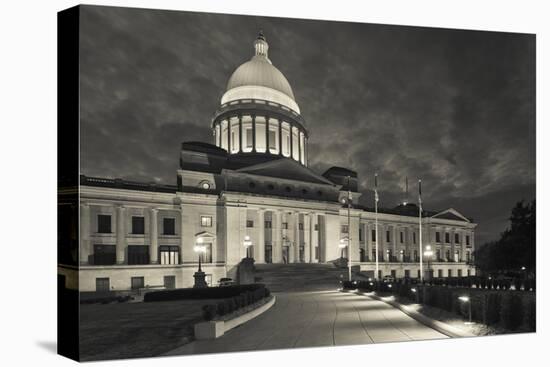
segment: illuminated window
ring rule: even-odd
[[[201,226],[202,227],[211,227],[212,225],[212,217],[210,216],[200,216]]]

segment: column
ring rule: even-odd
[[[282,263],[282,246],[281,242],[282,226],[282,213],[279,209],[272,212],[272,259],[273,263]]]
[[[239,121],[239,152],[243,152],[242,141],[242,116],[239,115],[238,117]]]
[[[297,212],[292,215],[296,218],[294,218],[294,233],[295,253],[295,262],[298,263],[300,262],[300,249],[301,245],[300,236],[299,224],[300,214],[301,213]]]
[[[265,135],[266,153],[269,154],[270,154],[269,145],[269,128],[270,124],[269,123],[270,117],[268,116],[266,116],[266,122]]]
[[[460,236],[461,252],[462,261],[466,261],[466,253],[467,249],[466,248],[465,237],[463,232],[460,232],[459,236]]]
[[[231,122],[230,118],[227,119],[227,123],[228,143],[228,150],[227,150],[229,154],[232,154],[231,137],[232,134],[231,133],[232,131]]]
[[[126,209],[121,205],[116,208],[116,260],[117,264],[125,264],[126,240],[126,236],[125,221],[126,217],[125,213]]]
[[[278,126],[279,142],[279,155],[283,156],[282,149],[282,120],[279,119],[278,122],[279,122]]]
[[[294,156],[293,158],[292,154],[294,148],[293,146],[294,140],[292,134],[292,128],[295,126],[291,124],[290,125],[290,158],[294,159]]]
[[[397,225],[394,225],[393,228],[393,241],[392,254],[396,260],[397,258],[398,260],[399,252],[399,248],[398,243],[400,239],[399,237],[399,233]]]
[[[311,263],[312,256],[311,249],[312,247],[310,242],[311,240],[311,232],[310,234],[311,226],[311,217],[309,213],[304,213],[303,216],[303,226],[304,248],[304,259],[306,263]]]
[[[89,258],[91,254],[90,239],[90,209],[88,203],[81,203],[80,206],[80,244],[79,248],[80,256],[80,264],[85,265],[89,265]]]
[[[256,117],[254,114],[252,117],[252,130],[253,144],[253,148],[252,152],[256,152]]]
[[[265,219],[265,213],[264,209],[259,209],[257,212],[257,235],[256,237],[258,242],[256,247],[258,251],[255,251],[256,262],[261,263],[265,263],[265,223],[264,217]]]
[[[153,264],[158,264],[158,209],[152,208],[150,214],[150,249],[149,247],[150,263]]]

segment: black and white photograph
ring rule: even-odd
[[[6,173],[4,195],[3,223],[10,237],[4,237],[4,288],[6,365],[24,364],[61,365],[77,362],[208,366],[308,364],[317,366],[341,364],[478,365],[517,365],[540,357],[543,303],[545,209],[549,204],[544,192],[544,116],[540,110],[545,47],[541,45],[541,9],[527,4],[513,15],[507,2],[493,12],[481,1],[478,14],[467,0],[454,21],[446,14],[460,8],[408,4],[384,13],[368,5],[332,4],[327,14],[297,2],[230,4],[184,2],[173,5],[135,0],[85,5],[63,1],[54,6],[28,7],[30,16],[23,26],[7,26],[4,59],[19,64],[23,72],[6,65],[6,110],[13,110],[3,123],[23,129],[21,138],[5,138]],[[34,349],[12,346],[22,335],[34,341]],[[5,11],[23,23],[22,13]],[[12,97],[25,97],[23,108]]]
[[[78,17],[79,121],[69,122],[79,127],[79,178],[61,176],[59,194],[59,282],[64,292],[79,294],[78,357],[81,361],[396,342],[536,332],[535,173],[535,38],[533,34],[476,31],[83,5],[66,12]]]

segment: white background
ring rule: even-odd
[[[0,194],[0,281],[0,364],[7,366],[15,365],[66,366],[74,363],[55,354],[56,327],[56,21],[56,12],[78,3],[71,1],[13,1],[3,1],[0,11],[0,156],[1,161]],[[547,254],[544,232],[548,221],[549,196],[544,188],[549,187],[547,161],[550,151],[546,141],[548,137],[548,107],[541,102],[548,102],[550,14],[543,1],[469,1],[327,1],[267,0],[241,1],[190,0],[186,1],[112,1],[96,2],[96,4],[309,18],[501,31],[537,33],[537,181],[538,230],[538,334],[532,335],[489,337],[444,341],[412,342],[364,346],[324,348],[187,357],[180,357],[102,362],[98,365],[174,366],[189,365],[260,366],[277,365],[388,365],[427,366],[431,365],[464,366],[485,364],[495,366],[521,366],[527,363],[542,365],[547,358],[548,336],[548,319],[542,311],[548,304],[548,283],[544,280],[548,272],[541,265]]]

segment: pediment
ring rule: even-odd
[[[431,217],[434,218],[443,219],[461,221],[470,222],[470,220],[454,209],[450,207],[450,209],[445,210],[434,215]]]

